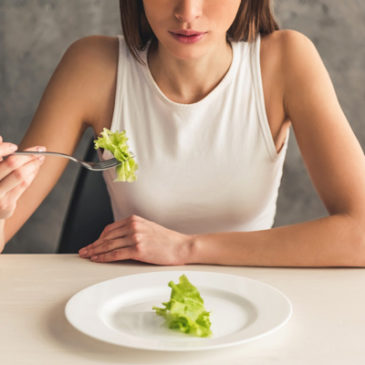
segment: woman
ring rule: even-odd
[[[112,200],[115,222],[105,228],[98,240],[80,251],[80,256],[99,262],[133,259],[163,265],[202,263],[234,265],[287,266],[365,266],[365,168],[363,152],[340,107],[327,72],[313,44],[301,34],[293,31],[279,31],[271,12],[269,0],[142,0],[122,0],[120,4],[125,38],[90,37],[79,40],[70,46],[51,79],[20,148],[40,148],[72,154],[85,128],[90,125],[98,135],[104,127],[116,130],[126,129],[131,149],[136,155],[140,167],[138,181],[132,184],[113,183],[114,171],[104,174]],[[18,230],[52,188],[65,168],[66,162],[13,156],[0,163],[1,193],[0,216],[5,243]],[[271,228],[286,149],[291,124],[311,178],[329,213],[328,217],[283,227]],[[2,157],[15,149],[14,145],[2,143],[0,147]]]

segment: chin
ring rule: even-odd
[[[200,58],[201,54],[196,54],[196,51],[195,53],[191,52],[192,53],[182,53],[174,55],[177,56],[175,57],[181,60],[188,61],[196,60]]]
[[[176,47],[170,47],[170,51],[173,56],[181,60],[186,60],[186,61],[199,59],[201,57],[205,54],[204,49],[206,47],[200,46],[196,46],[192,47],[188,46],[184,46],[182,47],[180,46]]]

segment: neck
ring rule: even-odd
[[[190,60],[183,60],[175,58],[160,46],[150,50],[148,57],[148,63],[152,76],[162,92],[172,101],[185,104],[189,104],[197,102],[202,99],[207,95],[216,87],[226,74],[232,62],[232,50],[230,44],[226,43],[225,44],[212,50],[212,52],[198,59]]]

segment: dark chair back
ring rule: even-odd
[[[64,222],[58,248],[58,253],[77,253],[80,248],[96,240],[106,225],[113,222],[113,216],[109,197],[103,177],[101,172],[94,172],[81,168],[78,176]],[[91,161],[97,161],[98,157],[93,145],[92,140],[84,160]]]

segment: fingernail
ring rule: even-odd
[[[18,146],[14,144],[10,144],[9,147],[10,151],[12,152],[16,151],[18,147],[16,147]]]
[[[39,146],[38,148],[37,146],[37,151],[41,152],[45,152],[46,150],[47,149],[43,146]]]

